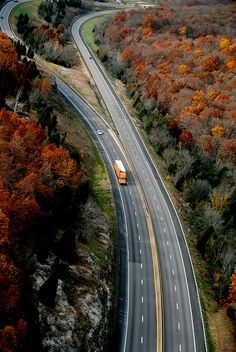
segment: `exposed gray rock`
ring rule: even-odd
[[[41,287],[52,274],[56,270],[54,265],[56,257],[54,254],[50,254],[45,263],[36,262],[36,270],[32,276],[34,295],[39,318],[40,331],[43,351],[52,352],[77,352],[81,350],[88,352],[103,352],[105,343],[108,325],[111,289],[110,274],[111,267],[108,258],[112,258],[112,247],[110,237],[110,230],[105,218],[98,208],[93,209],[94,205],[90,201],[86,211],[89,221],[86,225],[86,232],[91,231],[89,238],[96,238],[98,245],[105,249],[107,266],[106,270],[99,266],[99,259],[92,253],[78,247],[76,251],[78,258],[77,263],[68,265],[68,271],[64,279],[59,276],[54,308],[50,308],[43,304],[38,299],[38,293]],[[62,236],[61,232],[58,237]]]

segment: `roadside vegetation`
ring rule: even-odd
[[[189,229],[188,238],[197,261],[203,264],[199,265],[198,275],[205,309],[212,312],[218,308],[226,308],[230,317],[235,319],[236,286],[235,281],[236,251],[236,186],[235,177],[236,155],[235,93],[236,45],[236,34],[231,25],[235,8],[231,1],[215,1],[208,6],[204,0],[196,3],[178,1],[175,5],[170,1],[163,2],[154,9],[140,9],[122,12],[106,20],[99,26],[95,26],[95,43],[99,48],[97,53],[110,72],[117,78],[122,80],[126,86],[128,96],[131,100],[148,138],[158,156],[162,158],[180,199]],[[208,299],[217,301],[208,307]],[[203,281],[210,287],[210,296]]]
[[[50,76],[36,66],[34,55],[36,47],[44,53],[43,45],[46,41],[46,30],[49,30],[49,39],[62,40],[64,31],[57,28],[45,28],[43,21],[38,27],[30,17],[35,10],[31,8],[23,15],[18,8],[18,29],[30,44],[28,48],[18,41],[14,43],[4,34],[0,33],[0,198],[0,311],[1,315],[0,330],[0,351],[28,351],[52,348],[56,343],[61,351],[69,346],[75,350],[91,351],[97,343],[105,350],[111,341],[114,330],[118,273],[117,268],[118,249],[116,227],[109,182],[101,157],[75,114],[57,93]],[[73,311],[75,326],[68,326],[68,321]],[[94,325],[94,311],[97,316],[99,326]],[[64,314],[58,315],[58,308],[62,309]],[[89,306],[89,297],[94,297]],[[71,340],[67,338],[69,329]],[[87,306],[92,308],[86,312]]]

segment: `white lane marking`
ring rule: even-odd
[[[141,262],[141,270],[143,268],[143,264]]]
[[[178,330],[180,330],[180,322],[178,322]]]
[[[160,217],[160,220],[163,221],[163,219],[164,218]]]
[[[137,229],[139,226],[137,222],[137,224]]]
[[[155,202],[156,198],[155,195],[153,199],[154,199]]]
[[[169,242],[167,240],[167,246],[169,246]]]
[[[170,256],[170,260],[172,260],[172,257],[170,253],[169,258]]]
[[[175,272],[173,268],[172,270],[172,274],[175,275]]]
[[[148,179],[146,177],[146,182],[148,182]]]
[[[142,317],[142,324],[144,320],[143,314]]]
[[[164,233],[166,233],[166,229],[164,227],[163,229]]]
[[[113,150],[112,150],[114,154],[115,152],[114,148]]]
[[[144,301],[144,297],[142,295],[142,304]]]
[[[140,248],[140,250],[140,255],[142,252]]]
[[[141,279],[141,285],[143,285],[143,279]]]
[[[143,335],[141,338],[141,344],[143,344]]]
[[[176,304],[176,308],[178,311],[179,307],[178,303],[176,303]]]
[[[174,287],[175,293],[177,290],[177,288],[175,284]]]
[[[182,347],[180,343],[179,345],[179,351],[181,352],[182,351]]]
[[[130,193],[129,191],[130,195],[132,194],[131,190]]]
[[[137,216],[136,210],[135,212],[135,216]]]
[[[134,202],[132,200],[132,204],[134,207]]]
[[[159,210],[159,207],[157,205],[157,210]]]
[[[139,234],[139,238],[138,236],[139,240],[139,242],[141,238]]]

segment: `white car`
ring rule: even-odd
[[[101,130],[97,130],[98,135],[102,135],[103,133],[103,131]]]

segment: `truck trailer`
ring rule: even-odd
[[[114,168],[118,178],[119,183],[122,184],[127,184],[126,170],[125,169],[123,164],[121,160],[115,160],[114,164]]]

